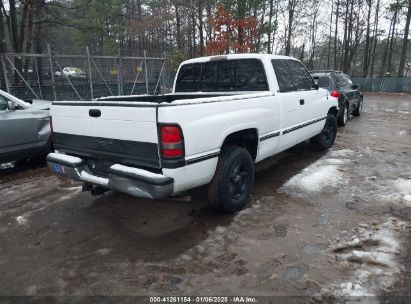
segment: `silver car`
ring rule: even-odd
[[[48,101],[34,100],[32,104],[28,103],[0,90],[0,162],[19,160],[45,155],[50,151],[51,145],[51,134],[49,110],[51,102]]]

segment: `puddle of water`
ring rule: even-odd
[[[317,244],[313,245],[307,245],[303,247],[303,251],[305,254],[312,255],[320,254],[320,253],[325,251],[328,249],[328,245],[326,244]]]
[[[301,263],[294,266],[288,267],[287,268],[286,272],[284,275],[285,279],[291,282],[295,282],[302,278],[305,274],[307,274],[309,270],[309,266]]]

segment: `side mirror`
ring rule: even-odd
[[[354,83],[352,86],[353,89],[355,90],[359,88],[359,85]]]
[[[319,86],[318,83],[314,83],[313,87],[315,90],[319,90]]]
[[[14,101],[9,100],[7,103],[8,103],[8,110],[10,111],[14,111],[16,109],[16,105]]]

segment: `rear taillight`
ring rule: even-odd
[[[165,158],[176,158],[184,156],[184,141],[182,132],[179,126],[171,125],[164,125],[160,127],[160,131],[162,152],[162,156]]]
[[[335,90],[331,92],[331,96],[337,98],[341,97],[342,93],[341,95],[341,92]]]

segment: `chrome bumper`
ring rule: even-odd
[[[132,195],[138,197],[154,199],[158,199],[170,197],[173,193],[173,189],[174,179],[160,174],[155,174],[148,171],[116,164],[110,167],[109,172],[107,177],[101,177],[94,174],[83,159],[63,154],[55,153],[50,153],[47,157],[47,164],[50,169],[57,174],[63,176],[79,181],[103,187],[104,188],[114,190]]]

